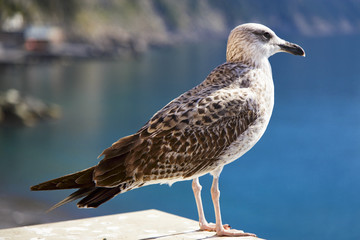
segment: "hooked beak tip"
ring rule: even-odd
[[[284,44],[279,44],[279,46],[281,50],[282,51],[293,54],[293,55],[297,55],[305,57],[306,55],[304,50],[298,45],[293,43],[287,42]]]

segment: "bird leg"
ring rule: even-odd
[[[200,230],[209,231],[216,231],[216,225],[213,223],[208,223],[205,218],[203,208],[201,197],[201,193],[202,187],[199,182],[199,178],[195,178],[192,183],[192,187],[194,194],[196,202],[199,218],[199,222]],[[226,223],[223,227],[226,229],[230,229],[230,226],[227,224]]]
[[[222,222],[220,209],[219,198],[220,198],[219,183],[218,178],[219,180],[219,176],[213,176],[213,181],[211,189],[211,194],[213,202],[215,212],[216,222],[215,231],[216,229],[216,235],[221,236],[252,236],[256,237],[256,235],[251,233],[245,233],[241,230],[237,230],[223,227]]]

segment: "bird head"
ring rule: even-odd
[[[238,26],[232,30],[229,36],[227,46],[227,55],[226,57],[228,62],[241,62],[246,64],[255,65],[259,64],[265,59],[267,60],[269,57],[278,52],[285,52],[290,53],[296,55],[305,56],[305,52],[299,45],[292,43],[286,41],[278,37],[272,30],[265,26],[260,24],[252,23],[246,23]]]

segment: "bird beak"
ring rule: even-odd
[[[297,55],[304,56],[305,58],[305,53],[303,49],[298,45],[293,43],[287,42],[286,41],[282,44],[279,44],[280,50],[281,51],[293,54],[293,55]]]

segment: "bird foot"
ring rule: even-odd
[[[218,231],[216,233],[217,236],[222,236],[239,237],[243,237],[247,236],[256,237],[256,235],[252,233],[245,233],[245,232],[241,230],[231,229],[225,229],[225,228]]]
[[[200,222],[199,226],[200,224],[200,230],[205,231],[216,231],[216,224],[212,223],[208,223],[202,224]],[[228,224],[224,224],[223,227],[224,229],[229,230],[230,230],[230,225]]]

